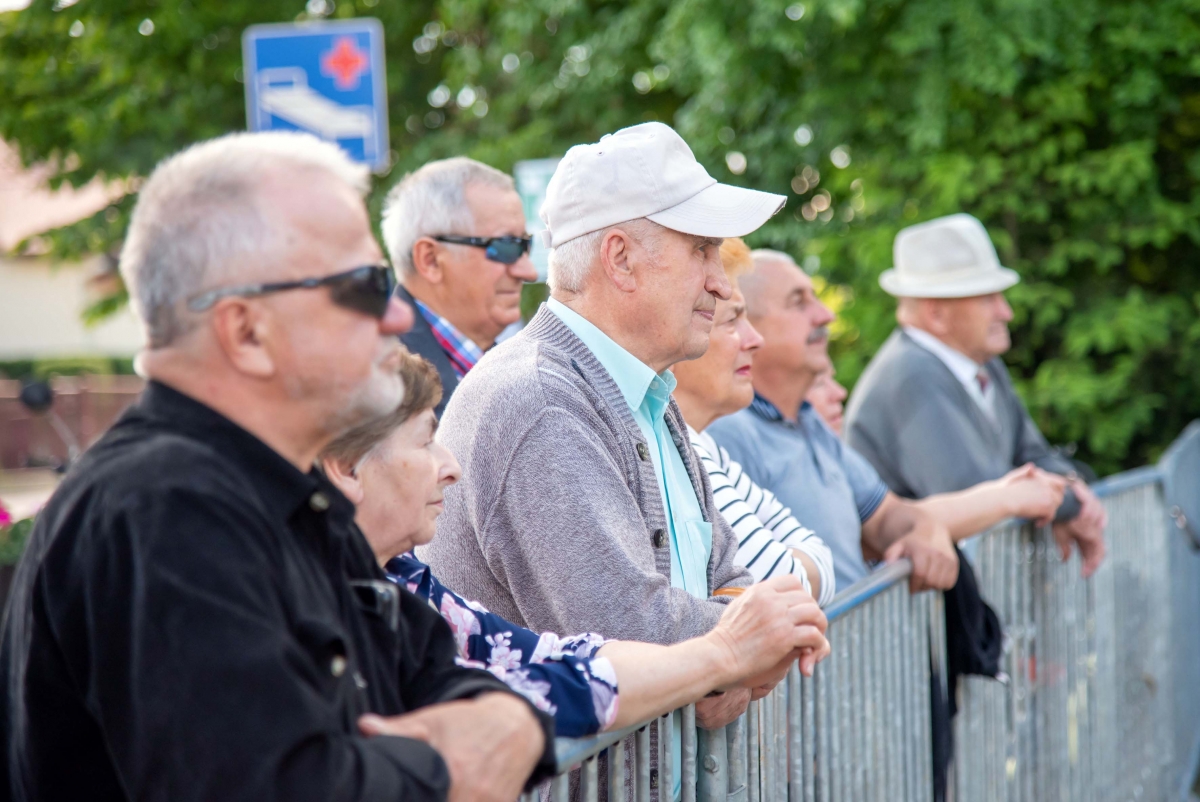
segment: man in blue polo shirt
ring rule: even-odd
[[[714,422],[707,430],[756,483],[770,490],[829,545],[834,555],[836,586],[845,589],[869,572],[866,560],[909,558],[915,567],[910,583],[912,590],[953,587],[959,566],[948,527],[928,512],[892,493],[867,461],[839,440],[804,398],[816,377],[830,366],[827,350],[828,324],[835,318],[831,311],[816,297],[810,278],[785,254],[772,251],[754,251],[754,269],[740,279],[749,318],[765,339],[752,364],[755,399],[750,408]]]

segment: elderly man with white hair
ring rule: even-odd
[[[1073,542],[1081,554],[1083,575],[1091,575],[1104,558],[1105,509],[1068,460],[1050,448],[1014,389],[1001,355],[1011,347],[1008,325],[1013,313],[1002,293],[1020,281],[1017,273],[1002,266],[982,223],[968,214],[958,214],[911,226],[898,233],[894,245],[895,267],[880,275],[882,289],[898,298],[897,319],[900,325],[874,357],[852,393],[846,415],[847,441],[872,464],[894,492],[913,499],[958,490],[993,479],[1027,463],[1070,478],[1069,491],[1055,517],[1054,533],[1065,560]]]
[[[388,252],[401,280],[398,297],[416,308],[414,327],[400,338],[409,351],[425,357],[438,369],[444,395],[435,412],[439,417],[462,377],[473,367],[507,327],[519,320],[521,289],[525,282],[537,280],[537,273],[529,257],[530,243],[521,201],[511,177],[487,165],[463,156],[428,163],[406,176],[388,193],[380,225]]]
[[[433,543],[418,552],[448,584],[503,616],[533,629],[561,632],[591,631],[610,637],[669,644],[704,634],[718,622],[727,599],[713,594],[750,584],[751,576],[734,562],[738,541],[714,505],[706,473],[689,444],[686,425],[671,393],[676,382],[667,367],[706,352],[717,300],[731,297],[719,254],[722,238],[755,231],[784,204],[781,196],[718,184],[700,165],[679,135],[662,123],[646,123],[570,149],[551,178],[541,215],[549,230],[551,298],[521,333],[496,347],[465,377],[446,409],[439,436],[462,464],[464,479],[446,492],[444,515]],[[750,693],[732,691],[697,705],[697,718],[711,726],[723,725],[744,710]],[[814,603],[805,615],[825,626]]]
[[[149,342],[138,364],[149,381],[144,395],[76,465],[40,515],[18,570],[0,636],[0,785],[6,798],[117,800],[440,800],[453,797],[512,800],[535,772],[553,766],[552,722],[486,672],[457,666],[453,632],[422,600],[386,581],[354,521],[354,506],[312,466],[321,449],[344,430],[395,410],[402,397],[397,336],[412,324],[412,311],[392,298],[393,280],[371,231],[363,199],[368,175],[333,146],[306,134],[236,134],[197,145],[161,163],[140,192],[119,265]]]

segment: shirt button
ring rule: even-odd
[[[347,667],[347,661],[345,657],[341,655],[335,655],[330,662],[330,667],[331,675],[336,678],[342,677]]]
[[[666,534],[664,529],[659,528],[653,532],[652,541],[654,548],[663,548],[666,544]]]
[[[330,504],[328,497],[320,491],[313,493],[309,500],[309,505],[312,510],[319,512],[325,511],[329,508]]]
[[[644,461],[648,459],[648,449],[645,443],[638,442],[636,446],[637,452],[640,459]]]

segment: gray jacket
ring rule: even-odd
[[[532,629],[566,634],[589,631],[609,637],[671,644],[709,631],[723,612],[723,601],[698,599],[671,585],[667,521],[653,463],[638,454],[643,437],[617,385],[582,341],[554,314],[543,307],[523,331],[489,352],[460,383],[447,408],[437,437],[456,455],[463,468],[463,480],[448,489],[435,541],[417,551],[446,585],[503,616]],[[714,506],[708,478],[691,447],[681,413],[672,398],[665,416],[714,536],[707,575],[710,589],[751,584],[750,573],[734,564],[737,538]]]
[[[849,444],[869,460],[895,493],[910,499],[965,489],[983,481],[997,479],[1012,469],[1030,461],[1051,472],[1065,474],[1073,470],[1070,462],[1050,448],[1013,388],[1007,369],[998,357],[984,365],[995,389],[996,421],[991,420],[942,361],[897,328],[873,358],[851,393],[846,415],[846,437]],[[1059,521],[1078,514],[1078,502],[1070,492],[1058,513]]]

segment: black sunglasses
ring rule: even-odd
[[[513,264],[524,255],[530,252],[532,241],[532,236],[519,237],[510,235],[498,237],[472,237],[448,235],[434,236],[434,240],[444,243],[466,245],[485,249],[485,255],[490,260],[509,265]]]
[[[356,268],[330,276],[293,281],[245,285],[214,289],[188,299],[187,306],[190,311],[199,312],[209,309],[221,298],[233,296],[244,297],[254,297],[294,289],[329,288],[331,300],[337,305],[381,319],[385,316],[392,295],[396,286],[392,269],[386,265],[370,265]]]

